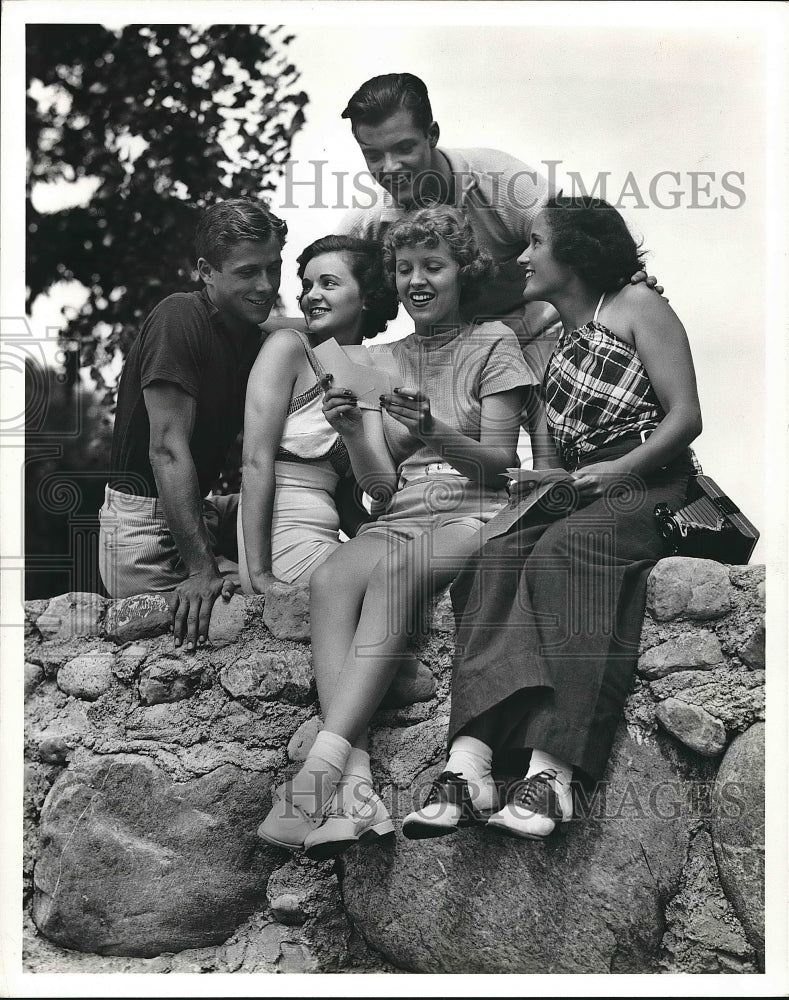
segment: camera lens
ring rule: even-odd
[[[657,523],[658,529],[662,537],[676,546],[679,538],[679,531],[677,526],[675,516],[666,503],[661,503],[656,505],[654,511],[654,515]]]

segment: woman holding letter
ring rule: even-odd
[[[544,375],[543,393],[550,436],[558,454],[557,485],[533,505],[526,496],[519,511],[507,512],[487,526],[485,544],[452,585],[452,600],[459,623],[453,678],[448,760],[421,807],[404,818],[403,833],[410,838],[440,836],[475,822],[524,838],[542,839],[573,816],[572,777],[599,780],[605,767],[636,662],[649,570],[668,550],[652,515],[658,501],[681,506],[696,462],[688,446],[702,429],[692,358],[685,330],[668,303],[643,285],[626,284],[642,257],[619,212],[602,200],[554,198],[534,221],[529,249],[520,258],[526,273],[525,299],[550,301],[558,311],[564,328]],[[492,763],[529,757],[528,770],[501,804]]]
[[[298,275],[303,285],[299,301],[308,328],[307,335],[285,328],[269,335],[259,353],[249,378],[245,410],[241,511],[238,519],[239,573],[244,593],[263,593],[271,582],[306,583],[314,569],[339,545],[340,519],[335,501],[337,486],[349,470],[348,454],[340,436],[323,415],[323,367],[314,351],[332,338],[340,345],[356,345],[382,331],[397,312],[397,297],[384,281],[380,243],[343,236],[326,236],[309,245],[298,258]],[[380,424],[380,414],[371,414]]]
[[[538,381],[526,365],[514,334],[500,323],[468,324],[461,321],[461,308],[493,271],[490,257],[480,250],[468,224],[455,210],[441,207],[412,212],[388,231],[384,247],[384,264],[415,327],[414,333],[391,346],[400,384],[381,396],[382,423],[365,428],[354,394],[339,385],[326,392],[324,408],[328,421],[342,433],[358,483],[385,509],[383,515],[334,552],[313,574],[311,585],[312,657],[325,723],[299,773],[274,793],[272,809],[258,831],[267,842],[306,852],[312,858],[331,857],[364,837],[383,836],[394,831],[390,816],[372,787],[366,729],[404,654],[407,633],[430,597],[451,580],[477,546],[482,526],[507,504],[504,470],[514,464],[523,406]]]

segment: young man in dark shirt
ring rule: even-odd
[[[100,568],[104,585],[113,598],[154,591],[170,592],[176,646],[186,638],[188,650],[206,640],[212,607],[219,594],[229,600],[235,585],[220,573],[216,557],[233,551],[238,497],[206,497],[242,425],[247,379],[262,342],[260,326],[268,317],[280,289],[281,253],[288,227],[262,203],[236,198],[209,207],[201,216],[195,238],[197,268],[204,285],[200,292],[176,293],[160,302],[146,319],[128,355],[121,378],[113,439],[111,473],[101,513]]]

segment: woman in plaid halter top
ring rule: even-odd
[[[479,823],[522,838],[544,838],[573,817],[572,780],[598,781],[604,771],[636,664],[649,569],[669,551],[654,522],[654,506],[663,500],[673,507],[684,501],[695,460],[688,446],[702,428],[692,357],[685,330],[666,300],[646,286],[626,283],[641,264],[641,255],[619,212],[600,199],[552,199],[533,223],[530,246],[520,259],[526,273],[525,301],[546,300],[558,310],[563,329],[541,384],[550,448],[536,446],[534,467],[564,469],[564,481],[536,503],[502,513],[486,527],[481,553],[455,580],[451,593],[459,623],[453,676],[448,760],[421,807],[404,818],[403,833],[412,838],[444,835],[467,823]],[[506,796],[493,776],[494,767],[499,775],[525,776],[507,784]]]
[[[604,445],[632,435],[647,436],[655,430],[666,415],[635,346],[615,334],[597,318],[608,295],[604,291],[598,300],[592,320],[578,328],[563,331],[548,364],[543,381],[543,392],[548,428],[564,467],[571,470],[582,463],[582,459]],[[697,473],[702,470],[690,450]]]

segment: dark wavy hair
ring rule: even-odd
[[[233,248],[242,241],[265,243],[274,235],[282,249],[285,243],[287,234],[287,224],[272,213],[265,202],[248,199],[226,199],[205,209],[198,220],[194,240],[196,259],[203,258],[213,267],[220,269]]]
[[[595,198],[558,196],[549,200],[545,206],[545,211],[551,231],[551,249],[556,260],[570,265],[588,286],[599,293],[617,290],[625,284],[636,271],[642,268],[645,254],[630,232],[623,218],[615,208],[604,200]]]
[[[299,281],[303,278],[307,266],[314,258],[327,253],[342,253],[348,261],[352,274],[359,286],[365,309],[362,322],[362,336],[369,339],[386,330],[388,321],[396,317],[398,310],[397,296],[387,282],[383,267],[382,247],[379,242],[342,235],[328,235],[315,241],[304,249],[297,259]]]
[[[391,227],[386,234],[383,251],[384,270],[391,285],[395,285],[396,254],[398,249],[406,247],[412,248],[421,246],[435,248],[442,239],[449,248],[453,258],[460,268],[460,280],[462,285],[461,302],[471,299],[478,291],[480,286],[495,275],[495,264],[488,251],[480,247],[470,225],[459,211],[446,206],[434,206],[409,213]]]
[[[433,120],[432,111],[426,86],[421,79],[410,73],[392,73],[374,77],[362,84],[350,99],[341,116],[344,119],[350,119],[354,134],[359,124],[377,125],[401,109],[405,109],[410,112],[415,126],[426,134]]]

